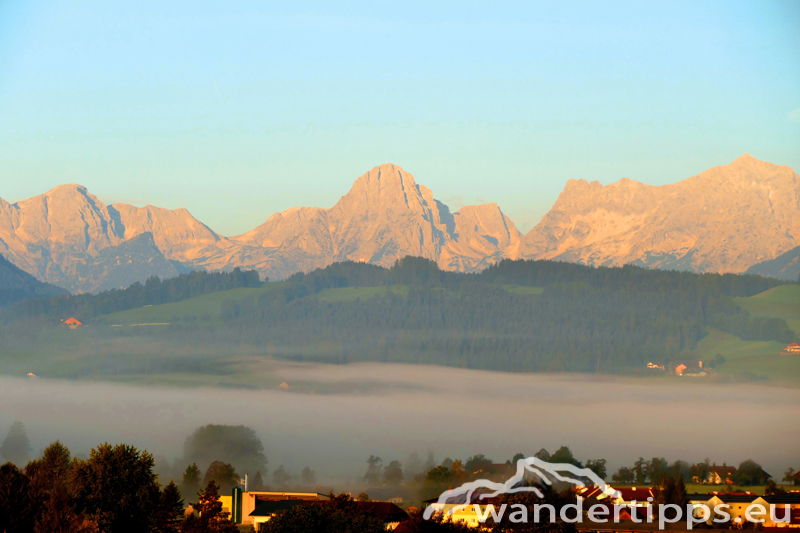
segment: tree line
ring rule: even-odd
[[[212,425],[199,427],[186,440],[183,461],[204,461],[214,456],[203,476],[196,462],[189,463],[178,483],[173,476],[160,474],[154,456],[127,444],[102,444],[94,448],[86,459],[74,458],[67,447],[57,441],[48,446],[39,458],[29,460],[30,445],[22,423],[14,423],[0,446],[0,455],[9,462],[0,467],[0,531],[7,533],[120,533],[137,532],[168,533],[232,533],[238,530],[222,507],[220,494],[230,494],[231,488],[242,484],[236,469],[260,468],[249,490],[301,490],[317,492],[315,473],[306,467],[299,479],[283,478],[284,484],[264,485],[260,472],[267,474],[267,461],[262,443],[251,427]],[[515,471],[517,461],[526,457],[522,452],[500,463],[480,453],[462,460],[447,458],[437,463],[431,451],[425,460],[413,453],[404,464],[397,460],[385,462],[377,455],[369,455],[361,482],[364,490],[357,500],[369,500],[368,493],[378,486],[415,492],[410,499],[420,501],[436,498],[445,490],[479,478],[505,482]],[[276,515],[262,531],[277,533],[305,531],[381,531],[384,526],[346,494],[337,495],[329,488],[330,501],[293,508]],[[698,476],[702,479],[715,468],[709,460],[694,464],[679,460],[672,463],[657,456],[648,461],[640,457],[632,467],[622,467],[610,477],[613,484],[635,484],[653,487],[657,503],[685,505],[688,500],[686,485]],[[604,480],[608,476],[606,459],[578,460],[568,446],[561,446],[551,454],[543,448],[534,456],[545,461],[587,467]],[[430,522],[414,512],[401,531],[462,532],[466,526],[449,522],[441,516]],[[575,502],[575,494],[566,488],[562,493],[543,485],[544,497],[533,502],[530,494],[504,496],[503,503],[549,503],[558,506]],[[765,474],[759,464],[747,459],[738,466],[736,484],[763,484]],[[496,533],[518,530],[516,525],[502,520],[486,524]],[[532,524],[561,532],[569,523]],[[766,494],[777,494],[783,491],[768,479]],[[273,480],[288,474],[282,465],[273,471]],[[792,482],[794,470],[788,469],[783,480]]]
[[[64,295],[53,298],[25,300],[3,310],[0,314],[0,321],[7,323],[17,320],[33,318],[45,318],[56,320],[71,316],[81,317],[81,320],[87,320],[97,316],[144,306],[171,303],[215,292],[243,287],[258,287],[262,284],[256,271],[244,271],[237,268],[229,272],[213,272],[197,271],[162,280],[156,276],[149,277],[144,284],[137,282],[125,289],[115,289],[97,294]]]
[[[784,282],[755,276],[723,275],[651,270],[630,266],[618,268],[593,267],[548,261],[504,261],[478,274],[443,272],[430,260],[408,257],[389,269],[358,263],[341,263],[306,274],[295,274],[282,289],[268,291],[256,298],[224,302],[222,316],[224,325],[178,323],[162,334],[177,339],[222,345],[241,343],[274,348],[275,355],[296,360],[342,363],[357,361],[381,361],[434,364],[504,371],[543,371],[616,372],[639,369],[649,361],[664,362],[679,359],[682,352],[695,347],[705,334],[705,326],[714,326],[750,338],[788,342],[795,336],[784,320],[754,318],[735,304],[733,297],[751,296]],[[354,301],[331,301],[317,297],[324,289],[402,285],[406,291],[390,291]],[[539,296],[516,292],[513,287],[535,285],[544,289]]]
[[[505,260],[477,274],[445,272],[427,258],[405,257],[389,268],[354,262],[337,263],[323,269],[293,275],[284,284],[248,298],[223,301],[221,321],[200,321],[177,318],[160,330],[114,331],[113,335],[150,336],[171,344],[226,348],[248,344],[262,349],[266,354],[293,360],[338,363],[365,361],[431,364],[504,371],[532,371],[620,372],[641,370],[649,361],[664,363],[680,359],[682,353],[696,347],[709,325],[748,339],[789,342],[796,336],[783,319],[754,317],[734,303],[733,298],[751,296],[787,282],[752,275],[712,274],[654,270],[637,267],[596,267],[552,261]],[[2,314],[5,321],[23,317],[90,317],[143,305],[165,303],[226,288],[258,286],[257,273],[235,271],[228,273],[194,273],[163,281],[156,278],[122,291],[19,303]],[[320,297],[321,291],[346,287],[397,287],[369,297],[334,301]],[[541,288],[541,295],[515,289],[533,286]],[[200,365],[194,370],[203,371],[204,361],[180,363]],[[16,332],[26,329],[12,324]]]

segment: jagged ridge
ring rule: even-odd
[[[746,154],[731,164],[714,168],[676,184],[654,187],[626,179],[604,187],[596,181],[570,180],[549,213],[524,238],[496,204],[467,206],[454,213],[401,167],[391,164],[379,165],[357,179],[350,190],[332,208],[298,207],[270,216],[265,223],[242,235],[227,238],[216,233],[183,209],[171,210],[150,206],[140,208],[124,204],[105,205],[80,185],[66,185],[12,205],[0,199],[0,253],[36,278],[79,292],[100,290],[138,280],[144,274],[173,275],[168,263],[182,272],[188,269],[227,270],[237,267],[258,270],[261,275],[277,279],[344,260],[364,261],[387,267],[408,254],[434,259],[445,270],[478,271],[504,258],[547,258],[597,265],[619,265],[630,263],[653,267],[716,272],[740,272],[800,245],[800,180],[791,168],[766,163]],[[150,267],[110,276],[97,268],[118,268],[120,256],[136,263],[146,257]],[[139,252],[115,248],[146,232],[152,234],[152,245],[140,243]]]

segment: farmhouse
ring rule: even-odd
[[[76,329],[81,326],[82,326],[82,322],[73,317],[71,317],[67,319],[62,321],[63,324],[71,329]]]
[[[705,482],[709,484],[733,484],[732,478],[736,472],[736,467],[730,466],[711,466],[709,469]]]
[[[701,374],[703,371],[703,361],[699,360],[682,360],[678,361],[672,361],[670,364],[670,368],[674,373],[676,375],[681,376],[691,374]]]
[[[792,343],[788,345],[781,351],[781,355],[800,355],[800,343],[796,342],[792,342]]]

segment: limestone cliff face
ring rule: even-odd
[[[396,165],[386,164],[374,168],[356,180],[351,189],[331,209],[311,208],[295,208],[272,216],[262,225],[248,233],[230,239],[250,250],[249,257],[237,257],[237,263],[245,262],[270,276],[285,277],[294,272],[327,266],[332,262],[350,260],[390,266],[397,260],[407,255],[421,256],[438,261],[441,267],[450,270],[475,270],[504,256],[510,240],[517,244],[522,237],[496,205],[466,208],[468,215],[452,214],[448,207],[434,198],[431,190],[415,182],[414,177]],[[459,219],[470,223],[461,223],[463,230],[459,233]]]
[[[208,249],[216,250],[214,243],[222,239],[182,209],[173,211],[151,207],[139,208],[123,204],[106,206],[80,185],[62,185],[42,195],[13,204],[0,200],[0,252],[20,268],[41,280],[75,292],[89,292],[125,286],[153,275],[164,277],[177,275],[177,270],[166,258],[182,262],[191,262],[191,258],[209,254]],[[144,234],[154,235],[145,240],[133,238]]]
[[[453,239],[448,242],[439,258],[440,267],[449,270],[472,272],[479,271],[505,258],[515,259],[519,258],[519,250],[522,240],[522,235],[516,228],[511,220],[504,215],[496,203],[473,206],[465,206],[453,215],[454,223]]]
[[[156,245],[169,259],[185,262],[191,262],[207,254],[209,248],[213,249],[224,245],[225,239],[196,219],[185,209],[169,210],[148,205],[141,209],[127,204],[112,204],[108,209],[115,222],[115,226],[125,241],[143,233],[152,233]]]
[[[526,235],[521,247],[521,255],[528,258],[557,259],[596,265],[619,265],[630,263],[657,268],[670,268],[703,272],[744,272],[753,264],[776,257],[800,244],[800,178],[791,168],[760,161],[747,154],[728,165],[716,167],[676,184],[661,186],[650,186],[626,179],[604,187],[600,183],[570,180],[551,210],[536,227]]]
[[[118,235],[106,206],[84,188],[78,185],[64,185],[55,188],[42,195],[12,204],[0,200],[0,253],[17,266],[40,280],[64,287],[70,285],[70,280],[77,275],[77,267],[102,249],[119,244],[123,240]]]

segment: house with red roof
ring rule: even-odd
[[[81,326],[82,326],[82,322],[73,317],[71,317],[67,319],[62,321],[63,324],[71,329],[76,329]]]

